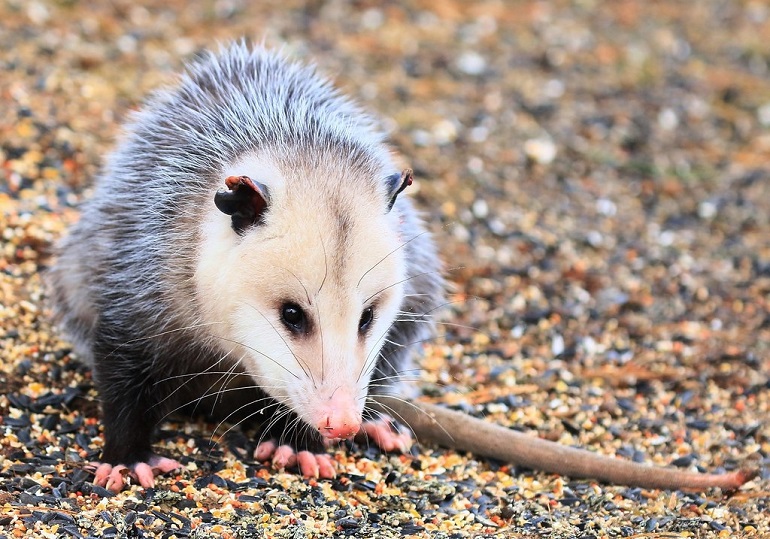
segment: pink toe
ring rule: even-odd
[[[95,472],[94,483],[95,484],[102,487],[106,486],[108,479],[112,470],[112,465],[105,463],[103,463],[98,465]]]
[[[164,457],[155,456],[150,459],[149,463],[153,470],[153,474],[162,473],[167,473],[182,467],[178,461]]]
[[[399,450],[403,453],[407,453],[411,449],[413,441],[411,434],[407,433],[403,433],[398,436],[399,442],[398,447],[399,445]]]
[[[286,445],[282,445],[277,448],[274,453],[272,462],[273,462],[274,467],[280,470],[293,466],[296,462],[296,457],[293,447]]]
[[[297,454],[297,462],[299,466],[300,472],[304,477],[313,478],[319,478],[319,466],[315,455],[308,451],[302,451]]]
[[[377,446],[386,451],[391,450],[390,443],[392,437],[392,433],[389,426],[382,422],[381,421],[364,424],[364,430],[367,435]]]
[[[105,488],[113,492],[118,493],[124,489],[126,485],[124,478],[124,474],[127,469],[125,466],[121,465],[113,466],[105,485]]]
[[[323,454],[321,455],[316,455],[316,460],[318,467],[318,477],[326,479],[332,479],[336,477],[336,471],[333,465],[331,457],[328,455]]]
[[[259,444],[256,449],[254,454],[254,458],[259,461],[264,461],[268,460],[273,456],[275,452],[277,447],[274,441],[268,441]]]
[[[139,463],[134,466],[134,473],[140,485],[145,488],[150,488],[154,486],[154,475],[152,467],[146,463]]]

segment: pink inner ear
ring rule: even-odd
[[[387,212],[391,210],[399,194],[409,186],[413,183],[413,170],[408,168],[403,170],[400,176],[400,183],[398,187],[392,194],[389,203],[387,207]]]
[[[268,198],[267,187],[253,180],[247,176],[243,175],[241,176],[231,176],[225,179],[226,186],[231,190],[236,190],[240,185],[246,186],[249,188],[266,202]]]
[[[253,180],[247,176],[242,175],[240,176],[230,176],[225,179],[225,183],[229,190],[233,191],[237,190],[240,185],[246,185],[254,191],[260,194],[262,194],[259,188]]]
[[[267,207],[269,198],[267,187],[253,180],[249,176],[242,175],[240,176],[230,176],[225,179],[225,183],[227,187],[233,194],[237,193],[239,199],[251,205],[251,211],[239,212],[241,216],[247,215],[251,216],[253,213],[253,222],[260,222],[263,214]]]
[[[404,178],[404,182],[405,184],[403,188],[410,186],[413,184],[413,173],[412,169],[405,169],[402,173],[402,174]]]

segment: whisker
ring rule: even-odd
[[[400,316],[411,316],[419,318],[424,318],[438,310],[451,305],[463,303],[464,300],[457,299],[459,300],[446,301],[428,310],[421,313],[416,313],[409,311],[399,310],[397,314]],[[407,320],[402,319],[403,322]]]
[[[364,304],[368,303],[371,299],[380,294],[384,291],[398,285],[423,276],[432,274],[441,273],[437,270],[433,271],[428,271],[415,274],[395,282],[389,285],[384,287],[376,292],[372,294],[364,300]]]
[[[407,421],[391,407],[380,400],[367,397],[367,399],[377,406],[381,407],[388,413],[396,417],[403,424],[410,428],[419,444],[419,439],[417,434]],[[420,413],[429,416],[429,414],[413,403],[406,399],[393,395],[389,395],[385,398],[391,398],[401,402],[413,408]],[[444,427],[439,424],[442,431],[448,436],[450,440],[454,440],[454,438]]]
[[[214,363],[211,366],[199,373],[195,373],[192,377],[188,378],[185,382],[178,386],[161,400],[153,405],[153,408],[161,405],[169,399],[173,397],[177,392],[181,390],[192,381],[199,376],[210,374],[208,371],[221,364],[232,351],[232,349],[222,356]],[[155,386],[163,382],[168,379],[165,379],[161,381],[155,382]],[[241,360],[242,358],[235,363],[237,365]]]
[[[391,389],[392,391],[393,385],[392,381],[388,383],[379,383],[371,384],[370,383],[369,388],[376,388]],[[420,381],[420,378],[412,378],[410,379],[399,379],[399,381],[403,381],[418,382]]]
[[[166,420],[173,414],[190,405],[195,404],[195,408],[207,397],[211,396],[208,391],[214,386],[212,384],[209,389],[201,395],[183,403],[166,413],[159,422]],[[230,392],[245,390],[261,390],[267,386],[254,385],[246,386],[229,387],[218,390],[217,392],[222,394]],[[245,407],[250,406],[257,402],[271,398],[268,396],[250,402],[244,405],[236,411],[236,412]],[[220,424],[233,414],[232,412],[226,419],[220,422]],[[281,386],[273,386],[276,388],[283,387]]]
[[[281,266],[281,268],[291,274],[297,281],[303,289],[304,291],[309,305],[312,305],[313,303],[308,291],[304,284],[295,273],[287,268]]]
[[[304,284],[295,273],[287,268],[280,267],[292,275],[297,281],[303,289],[305,293],[308,305],[313,306],[313,302],[309,294],[308,290]],[[317,387],[313,375],[312,371],[305,361],[303,359],[303,362],[307,368],[307,370],[303,369],[305,373],[310,379],[314,387]],[[318,312],[318,303],[316,302],[315,306],[317,315],[318,315],[320,319],[320,315]],[[288,347],[288,343],[284,340],[284,344]],[[319,289],[318,293],[323,286],[323,282]],[[321,333],[321,339],[323,344],[323,337]],[[322,370],[323,368],[323,355],[322,357]],[[283,339],[283,338],[279,332],[279,336]],[[294,354],[291,348],[290,351]],[[299,361],[296,355],[295,358]],[[324,282],[326,278],[326,274],[324,280]],[[322,373],[322,379],[323,377],[323,371]],[[273,327],[274,331],[276,329]]]
[[[269,319],[257,308],[251,304],[245,302],[244,304],[253,309],[262,316],[283,342],[297,363],[300,367],[304,374],[310,378],[306,369],[307,365],[305,361],[300,358],[296,355],[283,336],[275,327]],[[276,361],[273,361],[277,364],[282,366],[286,371],[291,373],[295,378],[299,379],[299,377],[292,373],[287,368]]]
[[[160,337],[166,336],[175,333],[192,329],[197,329],[208,326],[223,324],[223,322],[203,322],[186,326],[163,331],[161,332],[129,340],[122,343],[125,345],[154,339]]]
[[[418,377],[422,374],[423,370],[417,367],[412,369],[407,369],[400,371],[393,369],[393,365],[389,363],[388,364],[393,370],[395,374],[388,374],[371,379],[371,382],[379,382],[394,379],[398,380],[405,376],[413,376]],[[382,359],[385,361],[390,361],[385,358]]]
[[[380,353],[382,348],[380,343],[386,340],[387,336],[392,329],[392,325],[390,325],[377,340],[372,348],[367,355],[367,357],[358,375],[356,382],[359,382],[363,373],[367,372],[372,369],[373,369],[376,364],[376,359]]]
[[[364,277],[381,263],[393,254],[406,246],[411,243],[411,242],[428,233],[428,231],[423,231],[414,236],[397,247],[383,257],[371,267],[363,273],[356,286],[359,287]]]
[[[383,411],[375,409],[369,409],[369,413],[371,420],[391,424],[395,421],[399,421],[408,428],[410,428],[404,420],[395,413],[387,413]],[[367,447],[369,447],[370,437],[366,436]],[[415,435],[415,439],[419,444],[419,439],[416,433]],[[391,409],[390,412],[394,412]]]
[[[253,405],[258,402],[265,401],[272,401],[267,405],[262,407],[247,415],[237,422],[233,424],[225,431],[223,435],[226,434],[239,425],[244,422],[259,414],[264,414],[265,410],[275,405],[278,409],[276,412],[281,412],[282,403],[276,398],[269,395],[255,401],[247,403],[234,410],[219,422],[215,430],[217,430],[231,417],[245,408]],[[274,412],[265,430],[268,430],[275,422],[276,413]],[[258,389],[262,389],[258,386],[252,386]],[[260,444],[262,438],[260,436]]]
[[[419,374],[421,371],[418,369],[410,369],[405,371],[400,371],[384,354],[380,353],[379,357],[385,364],[388,367],[393,371],[394,375],[386,375],[378,378],[373,381],[393,380],[396,384],[404,380],[401,379],[402,372],[405,374],[410,370],[414,370],[416,372],[413,374]]]
[[[284,432],[288,434],[290,432],[294,429],[301,433],[303,430],[307,433],[309,425],[301,418],[297,415],[296,414],[294,418],[288,423],[287,422],[287,427]]]
[[[212,416],[217,403],[224,393],[223,391],[236,374],[236,369],[244,357],[242,356],[238,361],[233,364],[230,370],[211,383],[208,389],[204,393],[204,395],[209,393],[210,390],[215,387],[218,382],[223,381],[214,395],[214,397],[211,409]],[[193,415],[197,410],[198,404],[203,401],[199,399],[193,409]]]
[[[153,334],[135,338],[116,344],[112,350],[104,358],[111,358],[122,348],[134,344],[149,341],[161,337],[170,335],[176,333],[193,329],[197,329],[208,326],[221,324],[224,322],[200,322],[202,323],[192,324],[186,326],[163,331]],[[163,325],[163,322],[158,321],[158,325]]]
[[[456,323],[444,322],[438,322],[431,320],[424,320],[416,319],[414,320],[402,320],[400,321],[428,324],[430,325],[435,324],[441,326],[464,329],[472,330],[482,335],[491,336],[483,332],[477,328],[473,326]]]
[[[328,259],[327,252],[319,229],[318,233],[320,242],[324,255],[325,271],[324,276],[317,292],[316,291],[316,296],[318,296],[322,289],[325,284],[328,274]]]
[[[269,423],[265,428],[264,432],[267,433],[279,422],[282,421],[291,414],[291,410],[288,406],[281,404],[273,415]],[[282,429],[282,430],[277,440],[278,445],[284,445],[285,443],[286,429]]]
[[[250,346],[235,340],[219,336],[217,338],[221,340],[242,346],[260,355],[266,359],[274,363],[278,366],[282,368],[288,373],[296,379],[299,380],[300,378],[283,364],[260,351]]]
[[[255,416],[264,412],[264,410],[272,406],[272,403],[248,414],[243,418],[239,421],[230,425],[220,436],[223,437],[227,435],[231,431],[237,427],[242,423],[250,419]],[[245,407],[251,405],[251,403],[246,404],[232,412],[224,419],[218,423],[213,432],[217,432],[221,426],[225,423],[227,419]],[[212,441],[213,439],[213,433],[212,435]]]
[[[224,374],[230,371],[209,371],[208,369],[198,373],[187,373],[176,375],[171,376],[161,379],[153,384],[156,385],[169,381],[171,381],[183,378],[193,378],[201,375],[202,374],[212,374],[210,375]]]

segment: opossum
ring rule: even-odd
[[[431,336],[430,313],[443,301],[440,265],[433,243],[409,200],[397,195],[412,182],[411,172],[398,170],[377,123],[309,67],[289,62],[276,53],[238,43],[217,54],[208,54],[187,72],[175,89],[158,93],[130,120],[122,141],[108,160],[80,219],[59,248],[59,259],[51,271],[55,312],[77,351],[93,368],[104,416],[104,449],[95,482],[119,490],[123,485],[123,465],[130,468],[143,486],[152,484],[152,471],[174,469],[178,464],[151,452],[150,436],[160,420],[179,407],[229,420],[264,419],[257,456],[283,467],[298,458],[302,474],[328,477],[334,474],[324,441],[348,438],[363,429],[386,449],[404,448],[410,439],[363,414],[369,397],[392,390],[400,373],[409,372],[413,345]]]
[[[145,487],[153,486],[155,474],[177,469],[179,462],[153,453],[150,439],[159,422],[174,412],[201,413],[232,423],[251,421],[259,426],[255,457],[282,468],[296,464],[303,476],[334,477],[334,465],[325,450],[328,443],[364,433],[384,450],[406,451],[412,439],[393,426],[388,409],[403,417],[411,409],[386,396],[397,393],[403,373],[412,373],[414,349],[434,335],[433,314],[445,301],[441,264],[430,234],[408,198],[399,194],[412,183],[412,171],[398,169],[377,121],[339,93],[311,67],[289,62],[281,54],[240,42],[205,55],[188,70],[174,88],[156,93],[128,122],[122,139],[107,161],[79,221],[59,246],[58,259],[49,273],[55,314],[80,357],[91,365],[103,408],[104,450],[95,472],[95,483],[119,492],[129,475]],[[455,441],[474,436],[449,422],[443,426]],[[515,439],[509,461],[528,445]],[[438,439],[429,421],[419,429]]]

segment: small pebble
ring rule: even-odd
[[[468,75],[475,75],[473,76],[481,75],[485,71],[487,63],[483,56],[478,53],[472,51],[468,51],[460,54],[460,55],[457,59],[457,66],[460,71]]]
[[[544,138],[540,138],[536,139],[529,139],[524,144],[524,151],[528,158],[539,164],[547,165],[553,162],[557,153],[556,145],[550,139]]]

